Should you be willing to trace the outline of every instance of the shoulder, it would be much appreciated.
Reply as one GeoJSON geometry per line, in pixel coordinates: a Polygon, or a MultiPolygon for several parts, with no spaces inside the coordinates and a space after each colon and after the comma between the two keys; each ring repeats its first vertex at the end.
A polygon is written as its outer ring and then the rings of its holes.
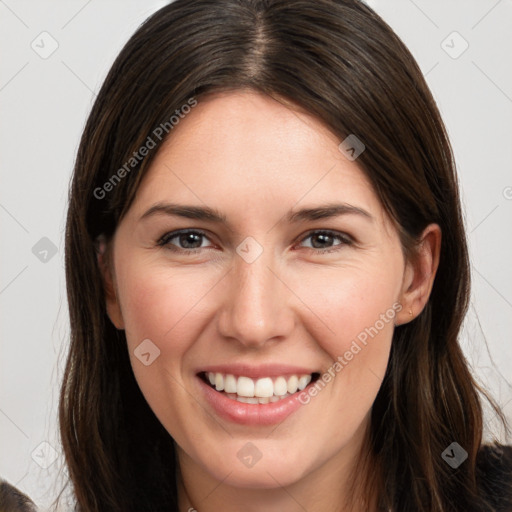
{"type": "Polygon", "coordinates": [[[0,478],[0,512],[37,512],[37,509],[32,500],[18,489],[4,480],[0,478]]]}
{"type": "Polygon", "coordinates": [[[482,445],[477,455],[476,466],[477,482],[482,493],[489,502],[496,508],[496,512],[512,512],[512,446],[495,444],[493,445],[482,445]]]}

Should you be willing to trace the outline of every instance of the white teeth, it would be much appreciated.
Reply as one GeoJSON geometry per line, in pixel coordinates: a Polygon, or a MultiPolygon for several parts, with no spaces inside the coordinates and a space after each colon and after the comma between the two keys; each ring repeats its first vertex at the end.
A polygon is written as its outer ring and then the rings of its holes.
{"type": "Polygon", "coordinates": [[[254,395],[258,397],[263,397],[261,398],[267,397],[267,398],[272,396],[274,392],[274,386],[272,382],[272,379],[267,377],[268,378],[261,378],[257,380],[255,386],[254,391],[254,395]]]}
{"type": "Polygon", "coordinates": [[[296,392],[298,388],[298,378],[295,374],[288,379],[287,385],[287,389],[290,394],[292,394],[296,392]]]}
{"type": "MultiPolygon", "coordinates": [[[[236,393],[237,391],[237,381],[236,379],[233,375],[229,374],[225,377],[224,384],[224,389],[226,393],[236,393]]],[[[208,374],[211,375],[213,374],[208,374]]]]}
{"type": "Polygon", "coordinates": [[[254,397],[254,391],[255,385],[253,380],[247,377],[242,376],[238,378],[237,385],[237,394],[242,397],[254,397]]]}
{"type": "Polygon", "coordinates": [[[309,375],[304,375],[300,377],[298,383],[298,387],[301,391],[302,390],[309,384],[311,380],[311,376],[309,375]]]}
{"type": "Polygon", "coordinates": [[[224,390],[224,378],[222,374],[218,373],[216,373],[215,378],[215,386],[218,392],[224,390]]]}
{"type": "Polygon", "coordinates": [[[227,393],[224,395],[231,399],[242,403],[259,404],[266,404],[276,402],[288,397],[291,396],[289,393],[281,397],[276,396],[259,398],[257,397],[244,397],[240,396],[235,393],[227,393]]]}
{"type": "Polygon", "coordinates": [[[287,378],[280,376],[276,378],[266,377],[255,380],[245,376],[239,376],[238,378],[231,374],[226,375],[219,373],[207,372],[206,375],[209,382],[218,391],[223,391],[232,398],[236,399],[245,403],[263,403],[274,402],[282,398],[293,394],[300,390],[302,391],[311,381],[312,375],[292,375],[287,378]],[[246,399],[251,399],[251,401],[246,401],[246,399]]]}
{"type": "Polygon", "coordinates": [[[275,382],[274,385],[274,394],[277,396],[284,396],[287,392],[287,382],[285,378],[283,377],[278,377],[275,382]]]}

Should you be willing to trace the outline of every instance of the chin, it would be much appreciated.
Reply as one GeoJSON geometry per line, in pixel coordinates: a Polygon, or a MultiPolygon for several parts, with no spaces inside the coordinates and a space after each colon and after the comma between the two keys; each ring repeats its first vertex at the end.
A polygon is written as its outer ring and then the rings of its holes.
{"type": "Polygon", "coordinates": [[[290,485],[301,479],[308,472],[305,459],[301,456],[301,464],[297,464],[292,458],[285,458],[278,454],[271,456],[264,456],[252,465],[246,465],[240,461],[237,453],[238,449],[231,454],[228,458],[225,450],[222,461],[218,460],[219,464],[212,466],[211,462],[215,457],[210,458],[205,462],[204,467],[216,480],[235,487],[251,489],[270,489],[290,485]]]}
{"type": "Polygon", "coordinates": [[[224,483],[238,488],[253,489],[270,489],[279,488],[291,485],[300,479],[300,475],[296,474],[297,470],[287,465],[277,468],[275,464],[270,463],[267,468],[262,466],[257,469],[255,467],[248,469],[245,468],[235,471],[231,468],[232,473],[228,477],[224,479],[224,483]]]}

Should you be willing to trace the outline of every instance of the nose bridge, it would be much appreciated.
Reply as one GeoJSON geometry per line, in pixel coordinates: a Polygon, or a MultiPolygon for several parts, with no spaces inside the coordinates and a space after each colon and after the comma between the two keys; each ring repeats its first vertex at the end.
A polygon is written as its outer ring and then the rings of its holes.
{"type": "Polygon", "coordinates": [[[241,343],[254,346],[260,345],[273,338],[285,337],[293,327],[293,315],[289,302],[289,293],[284,285],[277,276],[271,250],[263,251],[258,258],[250,263],[242,257],[236,256],[234,263],[234,270],[230,272],[229,289],[220,317],[219,324],[221,334],[226,337],[235,338],[241,343]]]}

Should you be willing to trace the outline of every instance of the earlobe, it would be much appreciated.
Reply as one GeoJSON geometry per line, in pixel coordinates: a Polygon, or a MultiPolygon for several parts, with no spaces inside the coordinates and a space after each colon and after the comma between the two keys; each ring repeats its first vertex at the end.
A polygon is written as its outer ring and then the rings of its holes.
{"type": "Polygon", "coordinates": [[[104,236],[100,235],[96,241],[96,251],[98,264],[103,281],[105,293],[105,304],[107,314],[114,326],[119,330],[124,329],[124,323],[119,303],[112,271],[111,269],[112,265],[107,243],[104,236]]]}
{"type": "Polygon", "coordinates": [[[407,262],[405,269],[400,302],[403,308],[396,318],[395,326],[407,323],[411,321],[421,313],[429,299],[438,267],[440,254],[441,240],[441,228],[436,224],[430,224],[423,232],[420,238],[417,251],[412,260],[407,262]]]}

